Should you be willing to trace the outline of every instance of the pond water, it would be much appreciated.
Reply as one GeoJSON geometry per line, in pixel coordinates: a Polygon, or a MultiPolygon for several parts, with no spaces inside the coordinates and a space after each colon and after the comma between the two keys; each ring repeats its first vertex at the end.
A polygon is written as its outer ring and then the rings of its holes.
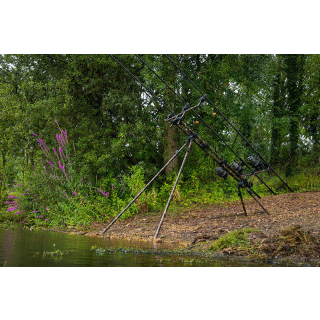
{"type": "Polygon", "coordinates": [[[47,267],[64,266],[77,267],[81,266],[90,267],[168,267],[176,266],[178,267],[231,266],[270,266],[270,264],[253,263],[224,259],[211,259],[201,256],[169,252],[170,247],[163,245],[155,249],[153,243],[120,241],[112,241],[107,239],[87,237],[82,235],[73,235],[41,230],[30,230],[0,226],[0,266],[13,267],[15,266],[20,267],[24,266],[33,267],[47,267]]]}

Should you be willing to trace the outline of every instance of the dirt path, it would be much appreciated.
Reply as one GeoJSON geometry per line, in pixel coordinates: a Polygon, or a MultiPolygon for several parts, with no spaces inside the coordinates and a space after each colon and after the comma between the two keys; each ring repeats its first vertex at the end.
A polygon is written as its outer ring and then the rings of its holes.
{"type": "MultiPolygon", "coordinates": [[[[260,201],[263,205],[270,213],[268,216],[253,199],[245,199],[248,216],[244,216],[241,202],[237,201],[220,205],[215,205],[205,208],[194,209],[182,213],[173,215],[167,214],[161,229],[159,237],[162,242],[175,243],[180,246],[187,246],[196,242],[208,239],[213,239],[222,234],[247,227],[257,228],[267,235],[272,235],[277,234],[282,230],[294,225],[301,225],[304,231],[309,231],[314,235],[320,237],[320,192],[308,192],[304,193],[296,193],[268,196],[263,197],[260,201]]],[[[123,221],[117,221],[103,236],[113,238],[137,239],[141,240],[152,241],[160,220],[162,213],[160,212],[156,214],[139,215],[123,221]]],[[[96,236],[101,237],[100,232],[105,228],[107,224],[93,224],[90,232],[86,233],[87,236],[96,236]]]]}

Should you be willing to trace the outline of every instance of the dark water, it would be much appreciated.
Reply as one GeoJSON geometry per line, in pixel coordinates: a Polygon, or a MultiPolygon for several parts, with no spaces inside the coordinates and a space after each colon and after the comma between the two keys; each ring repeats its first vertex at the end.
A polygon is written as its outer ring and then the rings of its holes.
{"type": "Polygon", "coordinates": [[[220,260],[214,260],[199,256],[191,256],[168,252],[169,248],[164,246],[156,248],[153,247],[153,243],[120,241],[111,241],[106,239],[94,238],[79,235],[63,234],[54,232],[39,230],[31,231],[19,228],[11,229],[0,226],[0,266],[12,267],[15,266],[43,267],[48,266],[53,267],[57,266],[113,267],[163,267],[170,266],[187,267],[222,266],[271,266],[267,265],[238,261],[220,260]]]}

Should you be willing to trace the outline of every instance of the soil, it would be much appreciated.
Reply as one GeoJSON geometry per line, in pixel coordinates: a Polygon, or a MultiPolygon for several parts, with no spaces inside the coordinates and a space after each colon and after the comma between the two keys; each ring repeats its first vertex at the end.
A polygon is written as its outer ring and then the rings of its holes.
{"type": "MultiPolygon", "coordinates": [[[[304,193],[293,193],[265,196],[260,201],[270,214],[269,216],[253,199],[245,199],[247,214],[245,217],[240,200],[228,203],[212,205],[205,207],[196,207],[173,214],[168,213],[165,218],[156,242],[173,243],[178,250],[182,248],[206,252],[212,243],[222,236],[232,231],[247,228],[254,228],[260,230],[247,235],[252,248],[244,251],[238,248],[227,248],[218,254],[226,255],[249,256],[253,254],[266,258],[293,257],[302,260],[313,259],[319,261],[320,255],[320,192],[306,192],[304,193]]],[[[163,212],[149,214],[140,214],[125,220],[119,220],[102,236],[106,238],[117,238],[131,240],[138,240],[153,241],[154,236],[163,212]]],[[[94,223],[89,230],[80,232],[69,230],[73,233],[80,233],[89,236],[102,237],[101,233],[108,224],[102,224],[94,223]]]]}
{"type": "MultiPolygon", "coordinates": [[[[305,231],[309,231],[316,236],[320,236],[320,192],[307,192],[303,193],[293,193],[267,196],[263,197],[260,201],[270,214],[269,216],[253,199],[246,199],[245,202],[248,216],[244,215],[243,209],[240,201],[236,201],[222,204],[217,204],[206,207],[194,207],[189,210],[184,209],[180,212],[174,214],[170,214],[170,209],[164,220],[159,236],[162,241],[178,243],[189,245],[197,239],[209,237],[219,234],[241,229],[247,227],[256,228],[268,235],[275,235],[280,231],[294,225],[301,225],[305,231]]],[[[104,237],[117,238],[143,239],[152,241],[162,215],[162,211],[157,213],[140,214],[125,220],[118,220],[104,235],[104,237]]],[[[98,224],[96,223],[91,226],[93,230],[86,235],[95,236],[100,236],[100,232],[109,224],[98,224]]]]}

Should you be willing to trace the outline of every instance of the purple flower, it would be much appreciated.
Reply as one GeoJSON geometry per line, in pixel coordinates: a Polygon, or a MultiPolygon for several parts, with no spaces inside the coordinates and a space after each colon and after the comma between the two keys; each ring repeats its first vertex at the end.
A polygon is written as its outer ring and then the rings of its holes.
{"type": "Polygon", "coordinates": [[[43,215],[39,216],[37,217],[39,218],[43,218],[43,215]]]}
{"type": "Polygon", "coordinates": [[[9,201],[4,202],[7,204],[8,204],[12,203],[9,201]]]}
{"type": "Polygon", "coordinates": [[[15,198],[15,196],[11,195],[10,194],[8,198],[11,199],[15,198]]]}
{"type": "Polygon", "coordinates": [[[14,207],[10,207],[12,208],[8,208],[7,211],[7,212],[16,210],[18,208],[14,207]]]}
{"type": "Polygon", "coordinates": [[[55,119],[55,122],[56,124],[59,128],[60,129],[57,119],[55,119]]]}
{"type": "Polygon", "coordinates": [[[26,221],[23,221],[19,223],[24,223],[26,221]]]}
{"type": "Polygon", "coordinates": [[[50,165],[54,167],[54,164],[51,162],[47,160],[47,161],[50,165]]]}
{"type": "Polygon", "coordinates": [[[98,192],[102,193],[105,197],[108,197],[109,196],[109,192],[102,191],[101,189],[98,189],[98,192]]]}
{"type": "Polygon", "coordinates": [[[83,178],[81,178],[81,181],[83,181],[83,178]]]}
{"type": "Polygon", "coordinates": [[[46,210],[49,210],[49,207],[46,207],[46,210]]]}
{"type": "Polygon", "coordinates": [[[34,133],[31,133],[35,136],[38,137],[38,135],[34,133]]]}
{"type": "Polygon", "coordinates": [[[111,186],[113,190],[114,186],[114,185],[112,184],[111,186]]]}
{"type": "Polygon", "coordinates": [[[45,219],[45,221],[48,221],[48,219],[45,219]]]}
{"type": "Polygon", "coordinates": [[[9,184],[4,185],[7,186],[9,186],[9,184]]]}
{"type": "Polygon", "coordinates": [[[15,214],[18,214],[22,212],[23,211],[18,211],[20,212],[15,212],[15,214]]]}
{"type": "Polygon", "coordinates": [[[45,149],[41,146],[43,145],[40,145],[40,147],[44,154],[49,158],[49,156],[45,149]]]}
{"type": "Polygon", "coordinates": [[[32,211],[32,213],[36,213],[41,211],[32,211]]]}
{"type": "Polygon", "coordinates": [[[64,155],[63,150],[59,145],[59,152],[61,156],[62,159],[64,155]]]}
{"type": "Polygon", "coordinates": [[[77,192],[73,192],[74,195],[78,196],[78,193],[77,192]]]}
{"type": "Polygon", "coordinates": [[[60,182],[62,180],[57,176],[57,178],[60,182]]]}
{"type": "Polygon", "coordinates": [[[24,194],[19,194],[22,196],[24,196],[24,194]]]}
{"type": "Polygon", "coordinates": [[[88,194],[86,194],[86,197],[88,197],[88,194]]]}
{"type": "Polygon", "coordinates": [[[59,167],[63,170],[61,171],[65,172],[65,165],[61,165],[60,161],[59,160],[59,167]]]}
{"type": "Polygon", "coordinates": [[[69,197],[66,193],[66,197],[68,198],[69,197]]]}

